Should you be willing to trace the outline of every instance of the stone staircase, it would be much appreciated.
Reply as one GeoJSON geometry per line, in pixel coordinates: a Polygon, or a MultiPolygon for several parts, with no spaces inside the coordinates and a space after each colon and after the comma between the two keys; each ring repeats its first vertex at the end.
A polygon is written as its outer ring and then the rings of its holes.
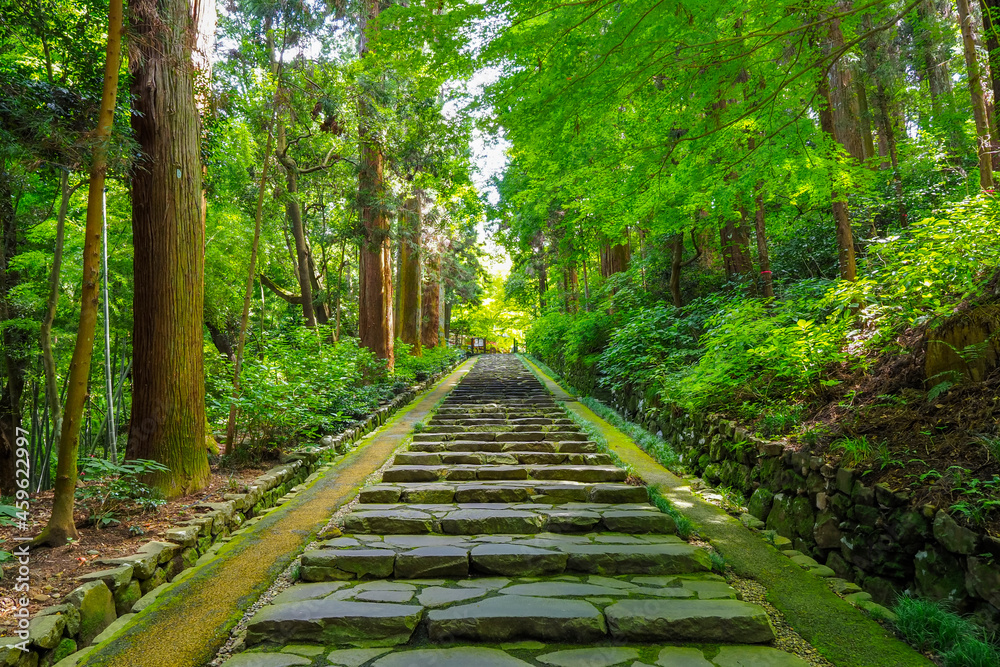
{"type": "Polygon", "coordinates": [[[711,573],[708,552],[677,537],[673,520],[648,503],[645,487],[638,486],[582,433],[516,356],[483,356],[385,472],[380,483],[361,490],[359,502],[343,519],[343,535],[302,554],[299,583],[285,590],[250,620],[245,643],[259,648],[232,658],[226,667],[305,665],[375,666],[634,665],[733,667],[740,665],[806,665],[796,656],[762,646],[775,638],[764,609],[740,600],[724,579],[711,573]]]}

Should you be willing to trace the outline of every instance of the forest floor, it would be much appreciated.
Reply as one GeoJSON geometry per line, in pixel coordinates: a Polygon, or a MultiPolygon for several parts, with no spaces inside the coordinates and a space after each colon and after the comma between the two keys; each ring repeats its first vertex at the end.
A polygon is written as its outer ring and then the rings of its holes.
{"type": "MultiPolygon", "coordinates": [[[[35,547],[31,551],[30,612],[33,617],[42,608],[60,603],[62,598],[78,586],[77,576],[110,568],[98,560],[131,555],[142,545],[160,537],[177,523],[193,516],[205,502],[222,502],[224,493],[237,493],[251,481],[266,471],[267,467],[221,468],[213,465],[209,486],[198,493],[178,498],[148,512],[136,506],[119,508],[110,518],[114,520],[106,526],[97,525],[89,518],[96,513],[94,508],[78,502],[75,514],[79,540],[58,548],[35,547]]],[[[13,571],[17,566],[13,561],[3,564],[4,575],[0,582],[0,631],[17,623],[13,617],[15,595],[13,571]]],[[[45,526],[51,514],[53,494],[51,490],[35,494],[31,500],[31,532],[37,533],[45,526]]],[[[9,545],[14,534],[22,532],[13,526],[0,526],[0,547],[9,545]]]]}

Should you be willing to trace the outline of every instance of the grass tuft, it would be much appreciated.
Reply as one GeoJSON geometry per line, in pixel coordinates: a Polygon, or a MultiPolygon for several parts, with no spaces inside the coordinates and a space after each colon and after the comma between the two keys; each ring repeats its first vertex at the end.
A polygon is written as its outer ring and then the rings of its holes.
{"type": "Polygon", "coordinates": [[[909,642],[921,651],[932,650],[940,654],[946,667],[1000,667],[1000,654],[995,646],[986,641],[981,628],[950,610],[945,604],[924,599],[904,596],[899,598],[893,610],[897,616],[896,627],[909,642]]]}

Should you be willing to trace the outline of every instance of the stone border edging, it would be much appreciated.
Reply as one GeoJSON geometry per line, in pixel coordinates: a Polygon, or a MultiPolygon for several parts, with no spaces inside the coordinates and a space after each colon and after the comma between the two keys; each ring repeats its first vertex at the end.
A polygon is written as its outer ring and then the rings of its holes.
{"type": "Polygon", "coordinates": [[[324,436],[318,445],[305,445],[281,457],[281,462],[249,483],[247,494],[224,494],[224,502],[193,504],[205,511],[167,530],[164,541],[152,541],[143,545],[134,555],[98,560],[114,567],[76,577],[83,584],[63,597],[64,602],[41,610],[30,620],[27,652],[16,647],[23,640],[17,637],[0,637],[0,667],[34,667],[39,664],[53,665],[107,639],[127,626],[132,617],[153,603],[168,586],[193,572],[193,568],[211,560],[224,544],[259,521],[265,514],[295,497],[300,490],[319,476],[318,468],[334,465],[364,437],[386,422],[390,416],[463,363],[464,359],[457,359],[454,363],[395,396],[360,423],[334,436],[324,436]]]}

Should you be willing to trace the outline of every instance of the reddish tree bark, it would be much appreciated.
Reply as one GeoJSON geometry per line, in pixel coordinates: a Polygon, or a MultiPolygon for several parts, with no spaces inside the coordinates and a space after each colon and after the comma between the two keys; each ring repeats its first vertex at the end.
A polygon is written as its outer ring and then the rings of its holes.
{"type": "MultiPolygon", "coordinates": [[[[361,345],[371,351],[377,358],[385,359],[390,370],[394,366],[391,257],[389,238],[389,219],[385,209],[384,157],[373,110],[363,94],[359,94],[357,103],[359,124],[360,162],[358,178],[360,215],[363,232],[359,261],[360,290],[359,315],[359,334],[361,345]]],[[[363,0],[361,10],[361,35],[358,51],[363,59],[368,53],[368,45],[377,32],[375,23],[380,11],[378,0],[363,0]]]]}
{"type": "Polygon", "coordinates": [[[200,159],[200,119],[195,102],[191,36],[198,25],[196,0],[129,0],[134,32],[133,131],[141,152],[132,176],[134,263],[134,337],[133,397],[127,457],[159,460],[170,472],[152,473],[145,480],[169,498],[192,493],[206,485],[210,474],[206,453],[203,348],[204,229],[201,218],[202,170],[200,159]]]}
{"type": "Polygon", "coordinates": [[[399,339],[413,347],[411,351],[414,356],[421,356],[422,352],[421,314],[422,308],[421,242],[422,202],[418,193],[404,202],[400,220],[398,297],[399,301],[398,323],[399,339]]]}

